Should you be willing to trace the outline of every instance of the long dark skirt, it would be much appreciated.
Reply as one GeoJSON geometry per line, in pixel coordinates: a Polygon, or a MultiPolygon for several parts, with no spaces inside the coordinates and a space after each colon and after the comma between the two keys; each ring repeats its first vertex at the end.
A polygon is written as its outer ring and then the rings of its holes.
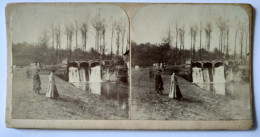
{"type": "Polygon", "coordinates": [[[179,99],[183,97],[180,90],[179,85],[176,85],[176,91],[177,99],[179,99]]]}
{"type": "Polygon", "coordinates": [[[38,91],[41,90],[41,85],[39,80],[33,80],[33,89],[34,91],[38,91]]]}

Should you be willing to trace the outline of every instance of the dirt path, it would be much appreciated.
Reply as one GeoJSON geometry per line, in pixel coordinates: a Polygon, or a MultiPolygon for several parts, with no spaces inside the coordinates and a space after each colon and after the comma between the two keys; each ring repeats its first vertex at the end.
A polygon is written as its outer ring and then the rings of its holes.
{"type": "Polygon", "coordinates": [[[120,105],[117,100],[112,100],[107,98],[103,96],[92,94],[87,91],[81,90],[66,82],[57,77],[56,78],[56,82],[58,91],[61,96],[57,99],[52,99],[45,97],[45,94],[47,89],[48,75],[40,73],[40,76],[42,84],[42,90],[40,95],[33,92],[32,87],[32,78],[27,79],[25,69],[18,69],[18,68],[14,71],[13,82],[13,87],[12,110],[12,117],[16,119],[68,119],[72,120],[79,119],[86,119],[84,120],[93,119],[128,119],[128,108],[123,109],[120,105]]]}
{"type": "Polygon", "coordinates": [[[131,112],[132,119],[146,119],[144,120],[154,119],[167,120],[165,119],[178,120],[229,120],[238,118],[239,119],[246,119],[250,117],[250,113],[245,112],[241,113],[242,108],[232,103],[228,97],[221,95],[214,94],[201,88],[194,84],[187,81],[180,77],[178,77],[178,80],[183,97],[181,100],[175,100],[168,97],[168,95],[170,84],[170,75],[163,75],[164,87],[163,96],[157,94],[154,88],[154,79],[149,79],[148,70],[143,69],[139,71],[133,70],[132,73],[132,105],[132,114],[131,112]]]}

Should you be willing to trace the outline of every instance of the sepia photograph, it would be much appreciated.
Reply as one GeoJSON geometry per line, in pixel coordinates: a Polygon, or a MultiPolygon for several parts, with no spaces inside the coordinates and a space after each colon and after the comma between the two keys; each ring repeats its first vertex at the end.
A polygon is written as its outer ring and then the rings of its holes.
{"type": "Polygon", "coordinates": [[[251,85],[251,42],[250,25],[251,21],[250,16],[245,7],[241,5],[207,4],[160,4],[156,5],[148,5],[137,9],[132,19],[131,26],[131,73],[132,83],[131,118],[135,120],[202,120],[206,121],[227,120],[252,120],[251,96],[252,94],[251,85]]]}
{"type": "Polygon", "coordinates": [[[127,16],[123,9],[115,5],[97,4],[80,5],[74,4],[22,4],[15,9],[11,16],[12,63],[12,88],[11,115],[12,119],[62,120],[118,120],[129,119],[129,43],[129,21],[127,16]]]}
{"type": "Polygon", "coordinates": [[[252,60],[252,19],[253,10],[250,4],[200,4],[146,3],[11,3],[6,6],[7,58],[6,127],[11,128],[81,129],[105,129],[158,130],[224,130],[246,130],[253,127],[253,115],[252,60]]]}

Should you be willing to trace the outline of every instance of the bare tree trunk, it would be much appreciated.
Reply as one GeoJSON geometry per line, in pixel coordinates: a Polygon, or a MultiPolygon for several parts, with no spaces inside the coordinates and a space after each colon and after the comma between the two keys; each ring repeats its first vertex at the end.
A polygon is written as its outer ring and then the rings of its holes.
{"type": "Polygon", "coordinates": [[[222,57],[222,55],[223,51],[222,53],[223,41],[223,31],[221,31],[221,45],[220,49],[221,53],[220,51],[221,55],[221,59],[222,57]]]}
{"type": "Polygon", "coordinates": [[[116,41],[117,47],[117,53],[116,51],[117,56],[119,56],[119,52],[120,40],[120,35],[122,31],[122,27],[121,24],[117,23],[116,22],[115,29],[117,33],[117,37],[116,41]]]}
{"type": "Polygon", "coordinates": [[[218,52],[219,56],[219,60],[220,59],[221,49],[220,51],[221,43],[221,34],[219,37],[219,46],[218,50],[219,54],[218,52]]]}
{"type": "Polygon", "coordinates": [[[201,21],[200,23],[200,51],[199,55],[200,53],[199,57],[200,55],[200,61],[201,59],[201,32],[202,30],[201,25],[201,21]]]}
{"type": "Polygon", "coordinates": [[[241,47],[240,52],[240,57],[242,60],[243,54],[242,56],[243,44],[243,31],[241,31],[240,36],[241,34],[240,39],[240,43],[241,47]]]}
{"type": "Polygon", "coordinates": [[[228,59],[229,57],[229,29],[227,29],[227,52],[226,53],[228,59]]]}
{"type": "Polygon", "coordinates": [[[235,43],[234,56],[234,60],[236,57],[236,47],[237,35],[237,30],[236,28],[235,39],[235,43]]]}
{"type": "Polygon", "coordinates": [[[176,31],[175,29],[176,33],[176,45],[175,43],[176,47],[176,51],[178,48],[178,25],[176,21],[176,26],[175,27],[176,31]]]}
{"type": "Polygon", "coordinates": [[[246,44],[245,47],[246,45],[245,50],[246,48],[245,53],[246,51],[245,55],[247,56],[247,51],[248,53],[247,49],[248,45],[248,41],[249,37],[248,39],[249,35],[249,32],[247,32],[246,37],[246,42],[245,40],[246,44]]]}
{"type": "Polygon", "coordinates": [[[51,27],[51,31],[52,39],[52,49],[54,49],[54,44],[55,34],[54,25],[52,23],[51,27]]]}
{"type": "Polygon", "coordinates": [[[59,27],[55,29],[55,33],[56,45],[56,49],[55,56],[56,54],[55,60],[56,58],[56,63],[60,62],[59,61],[60,56],[59,58],[59,52],[58,51],[60,48],[61,34],[60,26],[57,26],[59,27]]]}
{"type": "Polygon", "coordinates": [[[193,43],[192,44],[193,41],[192,40],[193,36],[192,38],[193,32],[192,26],[190,29],[191,42],[190,55],[191,60],[193,57],[193,51],[192,47],[193,43]]]}
{"type": "Polygon", "coordinates": [[[185,31],[184,26],[183,24],[183,38],[182,36],[183,43],[182,50],[183,52],[182,57],[183,55],[182,62],[183,64],[185,60],[184,52],[185,54],[184,49],[184,45],[185,39],[184,41],[185,34],[184,36],[185,31]]]}
{"type": "Polygon", "coordinates": [[[124,53],[123,52],[124,46],[124,42],[125,32],[125,28],[123,28],[122,31],[122,38],[121,36],[122,40],[122,44],[121,42],[122,46],[122,56],[124,53]]]}
{"type": "Polygon", "coordinates": [[[210,51],[210,47],[211,41],[210,43],[211,37],[211,33],[209,33],[208,36],[208,51],[210,51]]]}
{"type": "Polygon", "coordinates": [[[103,38],[103,53],[101,54],[105,55],[105,31],[106,31],[104,27],[103,28],[102,32],[103,38]]]}
{"type": "Polygon", "coordinates": [[[113,55],[113,39],[114,29],[115,25],[113,21],[112,25],[112,29],[111,40],[111,58],[113,55]]]}
{"type": "Polygon", "coordinates": [[[78,47],[77,40],[77,36],[79,28],[78,22],[76,20],[75,23],[75,36],[76,48],[75,46],[76,50],[78,47]]]}

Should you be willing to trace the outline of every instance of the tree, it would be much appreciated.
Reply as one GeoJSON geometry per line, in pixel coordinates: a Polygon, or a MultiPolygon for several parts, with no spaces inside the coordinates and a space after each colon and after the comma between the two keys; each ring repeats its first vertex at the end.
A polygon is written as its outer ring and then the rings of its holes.
{"type": "Polygon", "coordinates": [[[179,36],[180,45],[179,50],[179,56],[181,60],[180,64],[181,62],[182,64],[184,60],[183,56],[184,58],[182,50],[183,52],[184,49],[184,32],[185,34],[184,24],[182,28],[179,28],[179,32],[178,30],[179,36]]]}
{"type": "Polygon", "coordinates": [[[223,49],[224,43],[223,44],[224,40],[224,32],[226,28],[225,29],[226,24],[225,26],[225,21],[221,18],[220,17],[217,21],[217,25],[220,31],[219,42],[220,42],[219,47],[220,53],[219,58],[222,58],[223,53],[223,49]]]}
{"type": "Polygon", "coordinates": [[[112,26],[111,31],[112,35],[111,33],[111,58],[113,55],[113,39],[114,31],[116,23],[114,22],[112,22],[112,26]]]}
{"type": "Polygon", "coordinates": [[[78,48],[77,39],[79,27],[79,25],[77,21],[74,21],[75,25],[75,30],[74,28],[75,32],[75,39],[76,45],[75,49],[77,49],[78,48]]]}
{"type": "Polygon", "coordinates": [[[68,51],[69,47],[69,33],[70,29],[68,25],[65,26],[65,30],[64,35],[66,36],[66,40],[67,46],[66,48],[68,51]]]}
{"type": "Polygon", "coordinates": [[[192,58],[195,59],[196,48],[195,50],[196,46],[196,38],[198,31],[198,27],[195,23],[195,25],[191,26],[191,32],[189,33],[191,33],[192,47],[191,51],[192,55],[192,58]]]}
{"type": "Polygon", "coordinates": [[[105,43],[105,35],[106,29],[104,23],[102,26],[102,30],[101,28],[102,32],[103,42],[103,47],[102,54],[104,57],[106,48],[105,43]]]}
{"type": "Polygon", "coordinates": [[[236,47],[237,35],[238,32],[236,28],[235,37],[235,42],[234,55],[234,60],[236,57],[236,47]]]}
{"type": "Polygon", "coordinates": [[[199,51],[200,59],[201,61],[201,38],[202,26],[200,21],[200,26],[199,30],[200,34],[200,46],[199,51]]]}
{"type": "Polygon", "coordinates": [[[122,26],[118,21],[115,25],[116,34],[117,34],[116,40],[117,48],[116,55],[119,56],[119,52],[120,40],[120,35],[122,31],[122,26]]]}
{"type": "Polygon", "coordinates": [[[100,14],[100,9],[98,14],[92,22],[92,26],[94,29],[96,34],[95,41],[95,51],[96,49],[99,53],[103,53],[101,52],[103,51],[101,45],[102,37],[104,37],[103,33],[103,29],[105,29],[105,20],[103,19],[101,19],[100,14]]]}
{"type": "Polygon", "coordinates": [[[61,30],[59,25],[56,29],[55,27],[55,34],[56,48],[55,55],[57,60],[55,61],[57,62],[61,61],[60,60],[59,52],[58,51],[61,47],[61,30]]]}
{"type": "Polygon", "coordinates": [[[244,34],[244,30],[245,32],[244,28],[245,30],[244,26],[241,26],[240,33],[240,47],[241,45],[240,50],[240,57],[242,60],[243,56],[243,46],[244,34]]]}
{"type": "Polygon", "coordinates": [[[176,35],[175,34],[176,38],[176,42],[175,45],[177,50],[178,48],[178,25],[176,21],[175,27],[175,31],[176,35]]]}
{"type": "Polygon", "coordinates": [[[226,26],[226,58],[229,58],[229,28],[230,27],[226,26]]]}
{"type": "Polygon", "coordinates": [[[204,28],[206,35],[206,50],[209,51],[210,49],[210,43],[212,28],[212,26],[210,22],[209,21],[206,25],[206,27],[204,28]]]}
{"type": "Polygon", "coordinates": [[[49,37],[47,33],[47,31],[48,30],[44,29],[41,34],[41,35],[38,39],[38,45],[37,43],[38,48],[36,48],[36,52],[34,52],[38,54],[35,57],[35,63],[41,63],[39,64],[46,63],[46,61],[48,53],[47,54],[48,50],[47,52],[48,49],[49,37]]]}
{"type": "Polygon", "coordinates": [[[52,49],[54,49],[54,45],[55,37],[55,30],[54,25],[55,24],[51,23],[51,36],[52,40],[51,44],[52,42],[51,46],[52,44],[52,49]]]}
{"type": "Polygon", "coordinates": [[[85,53],[86,51],[86,47],[87,39],[88,25],[86,22],[82,24],[80,28],[82,39],[82,44],[83,42],[82,47],[82,49],[85,53]]]}
{"type": "Polygon", "coordinates": [[[126,29],[125,31],[125,26],[122,26],[122,31],[121,36],[122,34],[121,39],[122,40],[121,44],[122,48],[121,46],[121,52],[123,56],[124,52],[124,43],[125,33],[126,29]]]}
{"type": "Polygon", "coordinates": [[[69,59],[71,59],[72,45],[72,38],[74,33],[74,29],[73,25],[70,25],[69,30],[69,59]]]}

